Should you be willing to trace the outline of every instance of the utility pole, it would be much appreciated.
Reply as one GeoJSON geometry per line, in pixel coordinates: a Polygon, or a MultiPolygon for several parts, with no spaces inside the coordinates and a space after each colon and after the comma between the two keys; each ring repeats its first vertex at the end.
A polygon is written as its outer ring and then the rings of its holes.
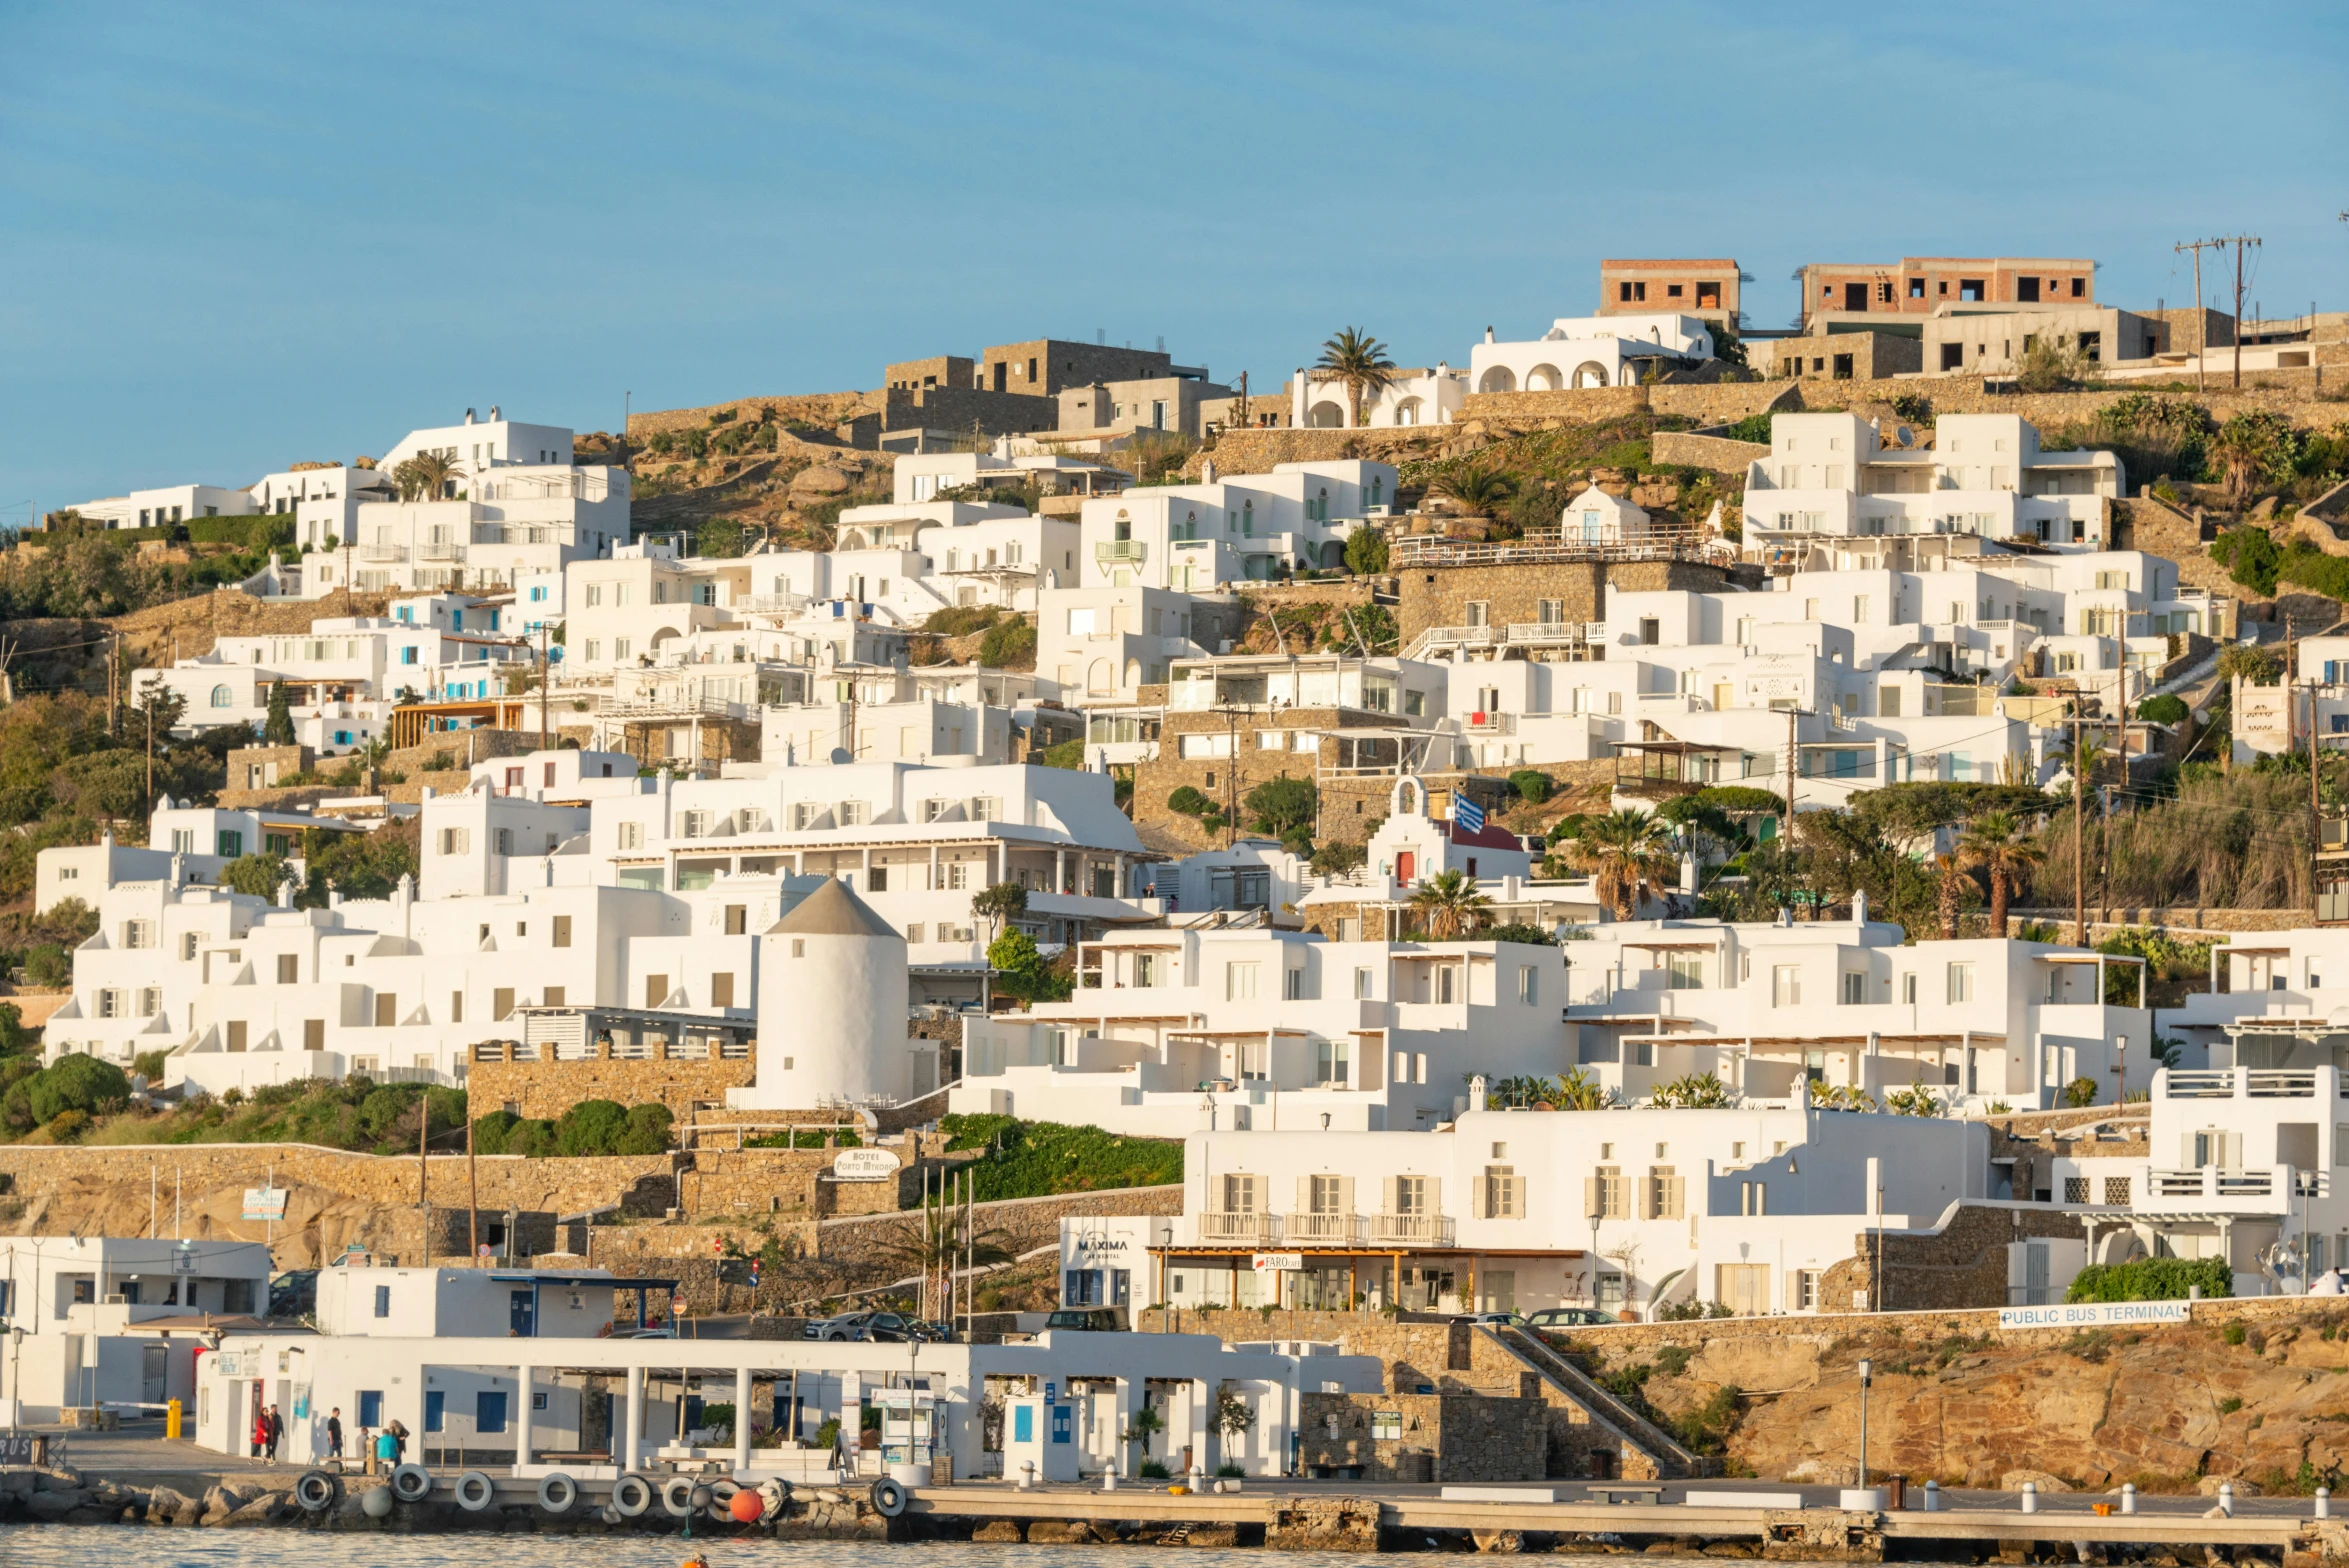
{"type": "Polygon", "coordinates": [[[548,748],[550,731],[548,703],[548,688],[551,678],[551,652],[549,646],[549,631],[542,619],[539,629],[539,677],[540,741],[542,751],[548,748]]]}
{"type": "Polygon", "coordinates": [[[2085,918],[2084,853],[2084,830],[2085,754],[2083,720],[2079,710],[2079,697],[2075,690],[2072,726],[2075,740],[2073,764],[2074,780],[2074,839],[2075,923],[2074,946],[2087,947],[2087,928],[2085,918]]]}
{"type": "Polygon", "coordinates": [[[474,1122],[468,1100],[466,1138],[468,1190],[468,1212],[469,1260],[479,1260],[477,1169],[475,1161],[474,1122]]]}
{"type": "Polygon", "coordinates": [[[429,1099],[428,1092],[418,1097],[419,1121],[419,1179],[420,1237],[424,1267],[430,1268],[430,1212],[427,1187],[428,1160],[429,1099]]]}
{"type": "Polygon", "coordinates": [[[2233,298],[2235,321],[2233,333],[2233,360],[2232,387],[2238,391],[2241,386],[2241,352],[2244,320],[2242,308],[2244,291],[2243,266],[2243,253],[2246,246],[2258,247],[2262,241],[2256,236],[2237,235],[2229,241],[2235,248],[2235,281],[2233,298]]]}
{"type": "Polygon", "coordinates": [[[2221,247],[2227,242],[2218,238],[2179,243],[2173,247],[2175,253],[2192,252],[2195,285],[2194,306],[2196,330],[2197,392],[2204,390],[2206,385],[2207,322],[2201,286],[2200,258],[2203,250],[2221,247]]]}
{"type": "Polygon", "coordinates": [[[1797,721],[1800,709],[1790,707],[1787,711],[1788,737],[1786,752],[1786,806],[1784,828],[1782,836],[1782,854],[1791,852],[1793,845],[1795,806],[1797,741],[1797,721]]]}
{"type": "MultiPolygon", "coordinates": [[[[2312,922],[2319,917],[2321,906],[2318,888],[2319,856],[2322,832],[2319,778],[2319,748],[2317,718],[2317,686],[2312,680],[2309,685],[2308,703],[2309,709],[2308,741],[2310,784],[2309,796],[2311,903],[2312,922]]],[[[2287,699],[2291,700],[2288,686],[2287,699]]]]}

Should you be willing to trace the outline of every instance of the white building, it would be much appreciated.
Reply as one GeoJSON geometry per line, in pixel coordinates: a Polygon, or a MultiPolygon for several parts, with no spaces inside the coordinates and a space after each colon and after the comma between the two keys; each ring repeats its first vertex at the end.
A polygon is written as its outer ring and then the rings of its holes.
{"type": "MultiPolygon", "coordinates": [[[[1391,373],[1386,385],[1363,389],[1359,425],[1378,428],[1449,424],[1458,418],[1468,389],[1467,378],[1440,361],[1434,368],[1402,368],[1391,373]]],[[[1350,417],[1345,384],[1328,373],[1300,368],[1290,380],[1291,424],[1297,428],[1347,428],[1350,417]]]]}
{"type": "Polygon", "coordinates": [[[131,491],[125,496],[89,500],[68,508],[87,520],[111,530],[170,526],[205,517],[246,515],[258,510],[250,494],[242,490],[202,484],[184,484],[131,491]]]}
{"type": "Polygon", "coordinates": [[[1693,365],[1715,357],[1711,325],[1702,317],[1660,312],[1652,315],[1615,315],[1557,319],[1539,340],[1496,343],[1488,327],[1485,340],[1472,348],[1468,380],[1474,392],[1486,393],[1634,385],[1653,374],[1693,365]]]}
{"type": "Polygon", "coordinates": [[[150,816],[149,841],[145,846],[119,844],[107,830],[96,845],[54,847],[41,851],[36,861],[36,909],[44,913],[70,897],[97,908],[101,895],[121,882],[173,879],[199,884],[216,882],[226,864],[250,853],[281,856],[297,880],[306,876],[305,835],[311,831],[339,834],[363,831],[340,818],[316,816],[305,809],[225,808],[175,804],[167,795],[150,816]]]}
{"type": "Polygon", "coordinates": [[[1780,414],[1773,416],[1770,455],[1749,465],[1746,484],[1743,548],[1747,559],[1777,568],[1803,560],[1818,547],[1866,537],[1956,535],[2078,550],[2109,548],[2108,504],[2126,493],[2121,463],[2110,450],[2042,451],[2038,429],[2017,415],[1943,415],[1936,421],[1931,448],[1918,444],[1905,426],[1889,434],[1855,414],[1780,414]]]}
{"type": "Polygon", "coordinates": [[[1286,930],[1193,928],[1122,931],[1078,948],[1078,988],[1072,999],[966,1024],[963,1079],[950,1093],[950,1110],[1100,1126],[1119,1133],[1163,1136],[1177,1127],[1411,1129],[1448,1121],[1461,1105],[1467,1074],[1528,1075],[1562,1073],[1569,1059],[1559,1013],[1567,975],[1560,949],[1486,941],[1445,944],[1327,941],[1286,930]]]}
{"type": "Polygon", "coordinates": [[[957,1479],[1019,1473],[1032,1458],[1043,1476],[1065,1480],[1133,1466],[1138,1453],[1213,1470],[1228,1460],[1256,1477],[1286,1473],[1301,1392],[1377,1392],[1382,1364],[1320,1345],[1230,1347],[1214,1336],[1050,1331],[1018,1345],[925,1344],[910,1361],[905,1345],[787,1340],[701,1340],[681,1374],[675,1339],[609,1337],[612,1297],[650,1284],[597,1271],[338,1269],[321,1271],[321,1317],[339,1330],[306,1337],[228,1334],[200,1366],[191,1437],[212,1452],[244,1454],[256,1404],[287,1413],[285,1463],[312,1464],[327,1454],[326,1418],[339,1411],[347,1451],[394,1420],[412,1434],[411,1461],[493,1465],[529,1479],[560,1472],[582,1481],[657,1470],[658,1454],[687,1449],[737,1480],[837,1481],[830,1450],[811,1447],[816,1431],[831,1419],[853,1434],[874,1405],[901,1458],[910,1435],[919,1461],[942,1456],[957,1479]],[[1245,1407],[1249,1425],[1228,1439],[1212,1417],[1220,1397],[1245,1407]],[[739,1418],[722,1438],[697,1419],[704,1404],[733,1404],[739,1418]],[[1164,1428],[1140,1450],[1124,1438],[1146,1404],[1164,1428]],[[753,1426],[780,1431],[811,1446],[753,1447],[753,1426]],[[1002,1449],[987,1449],[989,1430],[1000,1430],[1002,1449]],[[1000,1425],[986,1419],[988,1406],[1004,1408],[1000,1425]]]}
{"type": "Polygon", "coordinates": [[[303,634],[220,637],[208,652],[159,670],[156,677],[187,704],[178,728],[186,733],[239,723],[259,731],[267,718],[272,689],[281,683],[287,688],[297,742],[324,756],[346,752],[388,732],[391,709],[401,701],[486,697],[505,691],[509,669],[535,657],[535,650],[500,627],[504,608],[461,595],[438,595],[393,604],[389,616],[319,618],[303,634]]]}
{"type": "Polygon", "coordinates": [[[1131,584],[1121,587],[1093,585],[1060,588],[1045,595],[1038,621],[1037,671],[1049,677],[1062,699],[1093,707],[1137,704],[1143,685],[1164,685],[1174,660],[1219,652],[1201,641],[1232,604],[1227,596],[1205,596],[1131,584]]]}
{"type": "Polygon", "coordinates": [[[252,1328],[268,1309],[272,1266],[267,1246],[259,1242],[27,1235],[0,1239],[0,1326],[9,1332],[6,1399],[0,1403],[10,1426],[58,1423],[65,1408],[108,1404],[159,1407],[169,1400],[194,1398],[196,1358],[219,1328],[252,1328]]]}
{"type": "MultiPolygon", "coordinates": [[[[1064,1221],[1064,1238],[1084,1227],[1167,1225],[1149,1248],[1147,1296],[1173,1305],[1524,1312],[1565,1304],[1607,1311],[1712,1302],[1740,1315],[1821,1311],[1828,1271],[1859,1253],[1869,1232],[1932,1230],[1962,1202],[1983,1202],[1988,1138],[1981,1123],[1819,1110],[1796,1105],[1706,1109],[1516,1110],[1469,1108],[1429,1131],[1290,1129],[1196,1130],[1186,1139],[1184,1215],[1174,1222],[1064,1221]],[[1277,1261],[1261,1273],[1251,1263],[1268,1253],[1277,1261]]],[[[1064,1294],[1082,1296],[1092,1282],[1064,1278],[1064,1294]]]]}
{"type": "Polygon", "coordinates": [[[1081,583],[1086,586],[1143,586],[1203,593],[1231,583],[1268,580],[1291,570],[1341,567],[1346,538],[1370,517],[1387,515],[1393,505],[1399,471],[1385,463],[1350,460],[1277,464],[1271,473],[1182,485],[1142,487],[1116,497],[1085,501],[1082,511],[1081,583]]]}

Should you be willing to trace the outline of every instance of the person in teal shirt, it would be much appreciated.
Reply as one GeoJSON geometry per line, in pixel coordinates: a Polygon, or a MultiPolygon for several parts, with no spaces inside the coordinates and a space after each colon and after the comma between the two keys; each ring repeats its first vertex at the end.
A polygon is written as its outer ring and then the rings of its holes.
{"type": "Polygon", "coordinates": [[[378,1433],[375,1442],[376,1456],[380,1469],[387,1472],[396,1466],[398,1449],[396,1439],[391,1432],[385,1430],[378,1433]]]}

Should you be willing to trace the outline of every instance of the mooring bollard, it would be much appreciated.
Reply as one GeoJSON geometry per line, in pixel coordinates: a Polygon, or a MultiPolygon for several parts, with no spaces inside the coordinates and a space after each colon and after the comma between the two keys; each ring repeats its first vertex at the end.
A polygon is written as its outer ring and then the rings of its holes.
{"type": "Polygon", "coordinates": [[[1103,1473],[1102,1489],[1106,1492],[1114,1492],[1117,1488],[1118,1477],[1114,1464],[1103,1473]]]}
{"type": "Polygon", "coordinates": [[[1936,1512],[1940,1510],[1940,1491],[1938,1481],[1930,1478],[1925,1484],[1923,1491],[1923,1510],[1927,1512],[1936,1512]]]}
{"type": "Polygon", "coordinates": [[[2222,1516],[2230,1518],[2234,1516],[2235,1497],[2231,1481],[2222,1483],[2218,1496],[2218,1506],[2222,1516]]]}
{"type": "Polygon", "coordinates": [[[2330,1493],[2328,1488],[2318,1487],[2314,1494],[2314,1517],[2322,1519],[2330,1517],[2330,1493]]]}
{"type": "Polygon", "coordinates": [[[2027,1481],[2023,1485],[2021,1491],[2021,1511],[2026,1514],[2033,1514],[2037,1513],[2038,1496],[2036,1483],[2027,1481]]]}
{"type": "Polygon", "coordinates": [[[2125,1483],[2121,1489],[2120,1512],[2124,1515],[2134,1515],[2137,1510],[2137,1494],[2133,1483],[2125,1483]]]}

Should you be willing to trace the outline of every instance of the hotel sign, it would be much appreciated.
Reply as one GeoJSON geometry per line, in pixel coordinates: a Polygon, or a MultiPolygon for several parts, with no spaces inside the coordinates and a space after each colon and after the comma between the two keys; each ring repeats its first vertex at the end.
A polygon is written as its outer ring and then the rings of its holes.
{"type": "Polygon", "coordinates": [[[888,1179],[896,1174],[902,1163],[900,1157],[891,1150],[876,1148],[854,1148],[840,1151],[833,1164],[834,1179],[841,1181],[879,1181],[888,1179]]]}

